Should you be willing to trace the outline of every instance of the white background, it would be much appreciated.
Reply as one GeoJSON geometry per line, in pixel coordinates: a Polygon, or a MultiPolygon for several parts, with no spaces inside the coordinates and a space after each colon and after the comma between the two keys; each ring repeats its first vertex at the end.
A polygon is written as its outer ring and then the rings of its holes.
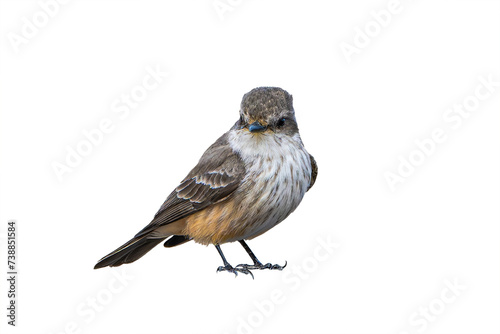
{"type": "MultiPolygon", "coordinates": [[[[1,333],[475,333],[498,333],[500,308],[499,223],[500,178],[499,87],[454,130],[443,118],[446,110],[474,95],[480,76],[500,79],[499,1],[400,1],[399,12],[348,61],[340,49],[343,42],[353,44],[358,30],[374,24],[371,13],[387,9],[389,1],[234,1],[221,18],[210,1],[69,1],[48,22],[16,49],[11,42],[13,34],[22,36],[23,26],[41,11],[40,1],[0,1],[1,214],[2,272],[6,272],[5,232],[8,219],[16,219],[19,227],[18,327],[6,326],[7,285],[1,279],[1,333]],[[167,195],[194,165],[206,148],[236,122],[241,96],[252,88],[265,85],[282,87],[292,94],[303,141],[320,166],[317,182],[294,214],[276,228],[248,243],[262,261],[290,264],[283,272],[258,271],[254,278],[214,272],[221,262],[215,248],[191,243],[168,250],[160,245],[136,263],[118,268],[93,270],[95,262],[130,238],[149,222],[167,195]],[[397,171],[400,156],[407,158],[417,149],[415,141],[430,138],[434,128],[444,129],[448,140],[437,145],[431,155],[391,191],[383,173],[397,171]],[[85,139],[82,131],[94,129],[107,117],[115,126],[82,162],[59,181],[52,167],[53,162],[65,163],[68,146],[74,148],[85,139]],[[170,73],[124,120],[112,108],[113,102],[142,83],[149,66],[170,73]],[[340,245],[329,255],[318,242],[334,241],[340,245]],[[456,296],[447,289],[447,281],[463,286],[456,296]],[[418,314],[431,307],[430,320],[418,314]],[[442,291],[454,301],[443,303],[442,291]],[[279,301],[269,301],[273,295],[281,295],[279,301]],[[122,282],[114,274],[127,275],[122,282]]],[[[233,265],[250,260],[237,243],[221,247],[233,265]]]]}

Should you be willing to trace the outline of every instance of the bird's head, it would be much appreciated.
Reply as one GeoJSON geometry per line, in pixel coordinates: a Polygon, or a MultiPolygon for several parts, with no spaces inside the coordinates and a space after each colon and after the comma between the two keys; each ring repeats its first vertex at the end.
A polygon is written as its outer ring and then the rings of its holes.
{"type": "Polygon", "coordinates": [[[292,136],[298,132],[292,101],[292,96],[283,89],[275,87],[260,87],[252,90],[243,96],[240,109],[240,120],[235,124],[235,128],[245,131],[257,136],[261,134],[276,135],[287,135],[292,136]]]}

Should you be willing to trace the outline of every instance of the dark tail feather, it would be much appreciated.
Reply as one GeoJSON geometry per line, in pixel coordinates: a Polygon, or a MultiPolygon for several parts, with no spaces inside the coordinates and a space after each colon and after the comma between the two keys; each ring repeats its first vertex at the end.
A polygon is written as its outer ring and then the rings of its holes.
{"type": "Polygon", "coordinates": [[[166,238],[152,239],[148,239],[147,235],[138,238],[134,238],[129,241],[111,253],[102,258],[95,266],[94,269],[96,269],[108,266],[114,267],[119,266],[125,263],[132,263],[140,258],[165,239],[166,238]]]}
{"type": "Polygon", "coordinates": [[[171,248],[169,247],[174,247],[185,243],[193,239],[190,238],[190,237],[182,235],[175,235],[170,238],[164,243],[164,247],[171,248]]]}

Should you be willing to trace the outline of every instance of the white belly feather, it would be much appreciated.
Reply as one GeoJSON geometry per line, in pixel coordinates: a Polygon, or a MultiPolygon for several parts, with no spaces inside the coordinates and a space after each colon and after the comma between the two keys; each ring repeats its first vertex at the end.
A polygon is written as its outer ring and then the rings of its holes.
{"type": "Polygon", "coordinates": [[[247,173],[240,191],[247,193],[240,207],[250,212],[241,223],[246,225],[244,239],[250,239],[263,233],[282,221],[297,208],[310,184],[312,171],[310,157],[297,133],[294,137],[265,134],[253,134],[243,130],[232,130],[229,135],[229,142],[233,150],[238,153],[244,161],[247,173]]]}

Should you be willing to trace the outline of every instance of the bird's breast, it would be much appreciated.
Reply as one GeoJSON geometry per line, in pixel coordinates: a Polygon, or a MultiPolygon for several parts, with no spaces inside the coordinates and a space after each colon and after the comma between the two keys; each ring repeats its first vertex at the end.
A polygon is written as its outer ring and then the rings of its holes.
{"type": "Polygon", "coordinates": [[[279,138],[272,136],[261,138],[261,142],[254,142],[255,138],[238,136],[232,138],[230,133],[229,142],[232,148],[242,159],[245,164],[246,174],[238,189],[228,198],[188,217],[185,234],[191,236],[195,241],[205,244],[220,244],[245,239],[251,239],[265,232],[282,221],[297,208],[310,184],[312,170],[309,155],[302,145],[300,138],[279,138]]]}
{"type": "Polygon", "coordinates": [[[247,173],[242,185],[238,191],[242,196],[242,200],[239,206],[247,218],[235,223],[245,227],[245,239],[250,239],[263,233],[282,221],[297,208],[310,184],[312,169],[309,155],[297,134],[296,137],[268,135],[259,137],[239,136],[230,143],[245,163],[247,173]]]}

